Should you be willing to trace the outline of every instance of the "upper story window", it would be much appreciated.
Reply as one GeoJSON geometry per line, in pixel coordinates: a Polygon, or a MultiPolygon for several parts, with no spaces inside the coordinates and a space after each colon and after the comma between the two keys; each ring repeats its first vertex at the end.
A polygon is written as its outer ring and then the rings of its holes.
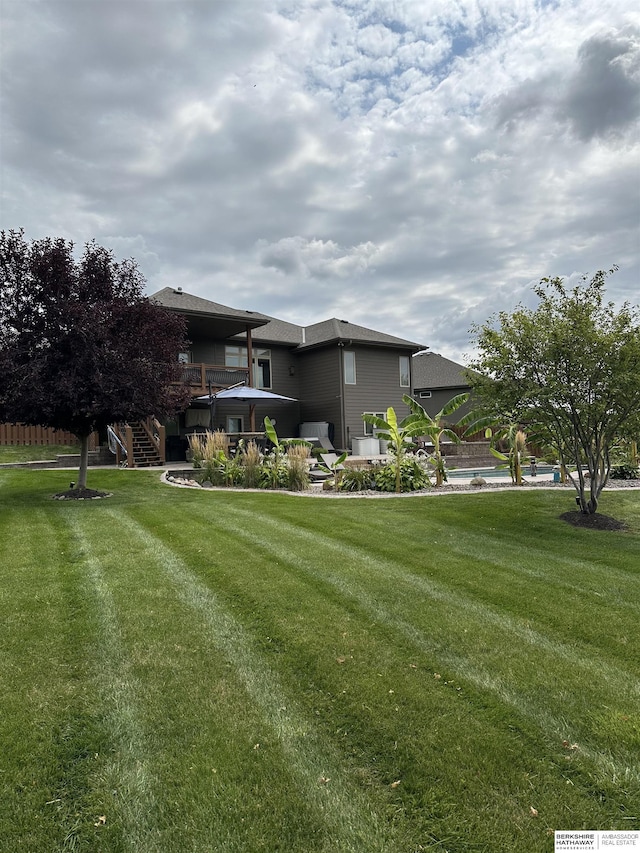
{"type": "Polygon", "coordinates": [[[248,363],[247,348],[243,346],[225,345],[225,366],[230,367],[247,367],[248,363]]]}
{"type": "MultiPolygon", "coordinates": [[[[271,351],[266,349],[253,349],[253,356],[254,380],[255,387],[262,389],[270,389],[272,386],[271,369],[271,351]]],[[[225,345],[225,366],[235,368],[246,368],[248,365],[248,358],[247,347],[231,345],[225,345]]]]}
{"type": "Polygon", "coordinates": [[[410,387],[410,360],[409,356],[399,356],[399,365],[400,387],[410,387]]]}
{"type": "Polygon", "coordinates": [[[347,350],[343,350],[344,364],[344,384],[356,385],[356,367],[355,352],[347,350]]]}
{"type": "Polygon", "coordinates": [[[256,387],[260,389],[269,389],[272,387],[271,370],[271,351],[267,349],[256,349],[254,352],[253,364],[254,368],[254,382],[256,387]]]}

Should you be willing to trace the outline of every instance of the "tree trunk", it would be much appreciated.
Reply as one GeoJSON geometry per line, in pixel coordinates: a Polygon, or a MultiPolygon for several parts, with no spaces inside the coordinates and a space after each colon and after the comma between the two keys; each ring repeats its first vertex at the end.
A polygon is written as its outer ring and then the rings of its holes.
{"type": "Polygon", "coordinates": [[[442,459],[440,447],[440,435],[438,434],[433,436],[434,444],[434,455],[436,463],[436,487],[443,486],[442,465],[442,459]]]}
{"type": "Polygon", "coordinates": [[[588,484],[581,466],[578,467],[578,483],[571,478],[578,494],[578,503],[583,514],[593,514],[597,512],[599,501],[599,497],[608,479],[608,468],[593,464],[589,466],[589,477],[588,484]],[[587,489],[590,495],[587,498],[587,489]]]}
{"type": "Polygon", "coordinates": [[[88,461],[89,441],[90,434],[80,436],[81,447],[80,450],[80,464],[78,476],[77,489],[86,489],[88,461]]]}

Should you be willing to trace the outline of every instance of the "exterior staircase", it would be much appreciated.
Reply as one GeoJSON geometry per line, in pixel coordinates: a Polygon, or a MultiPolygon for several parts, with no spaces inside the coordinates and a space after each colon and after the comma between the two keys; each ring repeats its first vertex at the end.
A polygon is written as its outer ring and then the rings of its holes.
{"type": "Polygon", "coordinates": [[[160,466],[162,462],[159,450],[142,422],[133,422],[130,424],[133,440],[133,455],[134,467],[143,467],[160,466]]]}
{"type": "Polygon", "coordinates": [[[149,418],[144,421],[134,421],[124,424],[116,424],[110,427],[117,440],[117,445],[114,450],[118,464],[131,468],[159,466],[165,464],[165,428],[154,418],[149,418]]]}

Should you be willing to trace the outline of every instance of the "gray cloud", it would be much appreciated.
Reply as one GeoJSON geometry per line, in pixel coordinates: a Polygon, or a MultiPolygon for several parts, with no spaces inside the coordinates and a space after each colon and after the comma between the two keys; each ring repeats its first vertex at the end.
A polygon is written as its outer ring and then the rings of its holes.
{"type": "Polygon", "coordinates": [[[635,121],[640,114],[640,32],[636,32],[631,36],[595,36],[582,44],[578,54],[579,66],[558,106],[558,114],[567,118],[576,134],[585,141],[620,131],[635,121]]]}
{"type": "Polygon", "coordinates": [[[420,341],[454,358],[468,349],[468,326],[499,308],[510,308],[542,275],[566,275],[621,264],[611,283],[613,299],[638,299],[638,33],[627,26],[635,9],[631,0],[530,5],[497,0],[480,8],[475,2],[388,3],[384,0],[255,0],[204,2],[1,0],[2,155],[0,228],[25,227],[29,236],[60,235],[80,243],[94,237],[124,256],[136,255],[152,290],[174,284],[210,299],[304,323],[334,315],[420,341]]]}
{"type": "Polygon", "coordinates": [[[596,35],[583,42],[577,52],[577,63],[565,79],[558,79],[554,74],[544,73],[539,77],[526,79],[514,88],[496,99],[496,124],[513,130],[519,123],[537,122],[544,119],[560,126],[568,124],[574,134],[583,142],[618,134],[634,123],[640,115],[640,31],[627,28],[619,34],[596,35]]]}

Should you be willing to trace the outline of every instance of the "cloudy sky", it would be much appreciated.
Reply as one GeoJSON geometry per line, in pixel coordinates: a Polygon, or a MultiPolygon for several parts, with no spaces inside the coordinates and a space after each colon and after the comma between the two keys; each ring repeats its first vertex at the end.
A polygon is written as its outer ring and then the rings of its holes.
{"type": "Polygon", "coordinates": [[[91,238],[140,263],[151,292],[170,285],[237,308],[254,309],[304,325],[334,316],[414,340],[459,361],[471,350],[469,326],[521,301],[533,305],[530,286],[546,275],[577,276],[619,264],[607,290],[613,301],[640,301],[640,15],[635,0],[177,0],[1,0],[1,229],[24,227],[28,237],[64,236],[80,246],[91,238]]]}

